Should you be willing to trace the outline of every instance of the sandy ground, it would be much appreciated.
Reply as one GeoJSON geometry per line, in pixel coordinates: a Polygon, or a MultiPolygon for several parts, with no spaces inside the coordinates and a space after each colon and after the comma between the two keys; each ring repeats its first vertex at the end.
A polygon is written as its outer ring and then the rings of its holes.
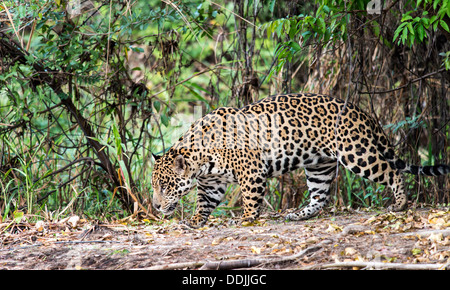
{"type": "Polygon", "coordinates": [[[269,269],[400,269],[408,268],[429,269],[448,268],[450,260],[450,208],[425,208],[396,213],[368,211],[355,211],[326,214],[307,221],[287,222],[277,214],[267,214],[254,223],[237,225],[222,217],[212,218],[202,229],[191,229],[174,221],[151,222],[146,220],[134,221],[130,220],[109,224],[102,224],[73,217],[62,221],[29,223],[24,221],[0,224],[0,269],[234,269],[238,268],[269,269]]]}

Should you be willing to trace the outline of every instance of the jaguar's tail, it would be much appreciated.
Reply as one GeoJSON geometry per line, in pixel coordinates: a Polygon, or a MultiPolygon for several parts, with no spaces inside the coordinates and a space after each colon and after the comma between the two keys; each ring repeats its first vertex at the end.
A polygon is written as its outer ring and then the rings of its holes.
{"type": "Polygon", "coordinates": [[[416,175],[437,176],[444,175],[450,173],[450,165],[440,164],[432,166],[418,166],[409,164],[398,158],[394,157],[390,159],[386,158],[390,165],[401,172],[408,173],[416,175]]]}
{"type": "Polygon", "coordinates": [[[405,164],[405,168],[400,170],[403,172],[418,175],[436,176],[443,175],[450,173],[450,166],[448,165],[440,164],[432,166],[421,166],[411,165],[405,164]]]}
{"type": "Polygon", "coordinates": [[[450,173],[450,165],[440,164],[432,166],[420,166],[412,165],[408,164],[396,156],[394,151],[386,136],[382,130],[381,127],[374,124],[373,127],[374,132],[379,134],[377,141],[377,145],[378,149],[386,160],[389,162],[392,167],[402,172],[408,173],[416,175],[438,176],[443,175],[450,173]]]}
{"type": "Polygon", "coordinates": [[[440,164],[432,166],[419,166],[408,164],[402,160],[394,156],[392,149],[388,154],[384,155],[385,159],[390,163],[391,167],[395,168],[401,172],[408,173],[416,175],[437,176],[444,175],[450,173],[450,165],[440,164]]]}

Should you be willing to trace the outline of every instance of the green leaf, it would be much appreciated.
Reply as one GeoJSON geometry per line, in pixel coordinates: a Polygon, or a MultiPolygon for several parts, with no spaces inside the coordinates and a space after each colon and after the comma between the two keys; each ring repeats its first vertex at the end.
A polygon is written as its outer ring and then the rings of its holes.
{"type": "Polygon", "coordinates": [[[428,28],[430,24],[430,19],[428,18],[421,18],[420,22],[421,22],[426,29],[428,29],[428,28]]]}
{"type": "Polygon", "coordinates": [[[435,0],[433,4],[433,9],[436,10],[438,3],[439,5],[440,0],[435,0]]]}
{"type": "Polygon", "coordinates": [[[277,22],[277,26],[275,30],[276,33],[278,37],[281,37],[282,31],[283,33],[284,22],[285,21],[281,20],[277,22]]]}
{"type": "Polygon", "coordinates": [[[415,31],[414,30],[411,22],[410,21],[407,25],[408,29],[413,36],[415,33],[415,31]]]}
{"type": "Polygon", "coordinates": [[[397,28],[395,32],[393,37],[393,41],[395,41],[398,37],[398,36],[402,30],[402,29],[399,28],[401,27],[397,28]]]}
{"type": "Polygon", "coordinates": [[[193,95],[194,99],[196,99],[205,103],[208,104],[208,101],[198,93],[192,88],[186,85],[182,85],[185,87],[189,90],[192,95],[193,95]]]}
{"type": "Polygon", "coordinates": [[[169,117],[163,114],[159,117],[161,117],[161,121],[164,126],[167,127],[169,126],[169,117]]]}
{"type": "Polygon", "coordinates": [[[405,42],[407,39],[408,33],[408,29],[406,28],[404,28],[402,32],[401,41],[402,39],[402,44],[405,44],[405,42]]]}
{"type": "Polygon", "coordinates": [[[197,84],[193,82],[188,82],[186,83],[193,87],[199,90],[211,95],[211,92],[208,90],[197,84]]]}
{"type": "Polygon", "coordinates": [[[289,22],[290,26],[289,35],[290,39],[294,39],[297,34],[299,31],[299,27],[298,23],[295,19],[291,19],[289,22]]]}
{"type": "Polygon", "coordinates": [[[423,251],[419,248],[414,248],[411,250],[412,254],[413,255],[418,255],[423,251]]]}
{"type": "Polygon", "coordinates": [[[426,35],[425,30],[423,26],[424,25],[417,25],[417,31],[420,42],[423,42],[423,40],[426,35]]]}
{"type": "Polygon", "coordinates": [[[430,19],[430,22],[431,24],[435,22],[437,18],[437,15],[433,15],[430,19]]]}
{"type": "Polygon", "coordinates": [[[408,15],[404,15],[401,20],[401,22],[405,22],[409,20],[411,20],[414,18],[412,16],[408,15]]]}
{"type": "Polygon", "coordinates": [[[272,15],[274,11],[274,5],[275,7],[276,0],[271,0],[269,4],[269,10],[271,13],[272,15]]]}
{"type": "Polygon", "coordinates": [[[13,214],[14,218],[14,220],[16,223],[20,223],[23,217],[24,217],[24,213],[21,211],[19,211],[15,210],[13,214]]]}
{"type": "Polygon", "coordinates": [[[158,113],[160,110],[161,105],[159,101],[154,101],[153,104],[154,109],[155,108],[158,113]]]}
{"type": "Polygon", "coordinates": [[[326,27],[325,20],[322,18],[318,18],[317,21],[318,19],[319,32],[323,34],[325,33],[326,27]]]}
{"type": "Polygon", "coordinates": [[[299,51],[301,50],[301,46],[295,41],[291,41],[287,44],[294,50],[294,53],[299,51]]]}
{"type": "Polygon", "coordinates": [[[408,23],[402,23],[396,30],[394,34],[393,40],[395,41],[400,33],[407,24],[408,23]]]}
{"type": "Polygon", "coordinates": [[[122,153],[121,140],[120,134],[115,121],[114,121],[112,125],[114,141],[115,141],[116,152],[117,156],[121,156],[122,153]]]}
{"type": "Polygon", "coordinates": [[[138,47],[130,46],[129,48],[133,51],[135,52],[142,53],[144,52],[144,49],[140,47],[138,47]]]}
{"type": "Polygon", "coordinates": [[[448,32],[450,33],[450,30],[448,25],[445,21],[441,19],[440,21],[440,25],[448,32]]]}

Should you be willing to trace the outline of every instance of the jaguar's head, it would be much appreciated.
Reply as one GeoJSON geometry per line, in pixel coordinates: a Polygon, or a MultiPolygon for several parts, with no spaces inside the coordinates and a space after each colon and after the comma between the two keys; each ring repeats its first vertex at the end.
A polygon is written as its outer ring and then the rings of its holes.
{"type": "Polygon", "coordinates": [[[189,175],[188,168],[185,157],[180,154],[176,154],[169,152],[162,156],[153,155],[155,159],[155,163],[152,175],[153,199],[153,206],[162,213],[166,215],[171,215],[174,211],[180,199],[192,189],[193,185],[192,179],[189,175]]]}

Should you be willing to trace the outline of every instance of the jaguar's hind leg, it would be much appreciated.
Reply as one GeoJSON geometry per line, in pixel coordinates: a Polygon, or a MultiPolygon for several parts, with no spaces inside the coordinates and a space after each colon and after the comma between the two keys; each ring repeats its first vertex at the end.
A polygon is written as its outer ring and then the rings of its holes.
{"type": "Polygon", "coordinates": [[[403,177],[400,171],[394,168],[394,166],[387,161],[381,154],[377,155],[370,152],[371,150],[362,152],[361,149],[356,151],[356,155],[350,152],[342,152],[339,162],[345,167],[354,173],[377,183],[389,186],[393,192],[394,198],[394,202],[389,208],[389,210],[396,211],[400,211],[405,209],[407,205],[407,195],[406,195],[403,181],[403,177]]]}
{"type": "Polygon", "coordinates": [[[336,168],[337,164],[335,160],[334,162],[323,163],[313,166],[305,168],[305,172],[307,177],[307,183],[310,194],[310,203],[304,208],[300,211],[296,213],[287,214],[286,219],[295,221],[307,219],[316,215],[327,203],[329,199],[330,193],[330,188],[336,174],[336,168]]]}

